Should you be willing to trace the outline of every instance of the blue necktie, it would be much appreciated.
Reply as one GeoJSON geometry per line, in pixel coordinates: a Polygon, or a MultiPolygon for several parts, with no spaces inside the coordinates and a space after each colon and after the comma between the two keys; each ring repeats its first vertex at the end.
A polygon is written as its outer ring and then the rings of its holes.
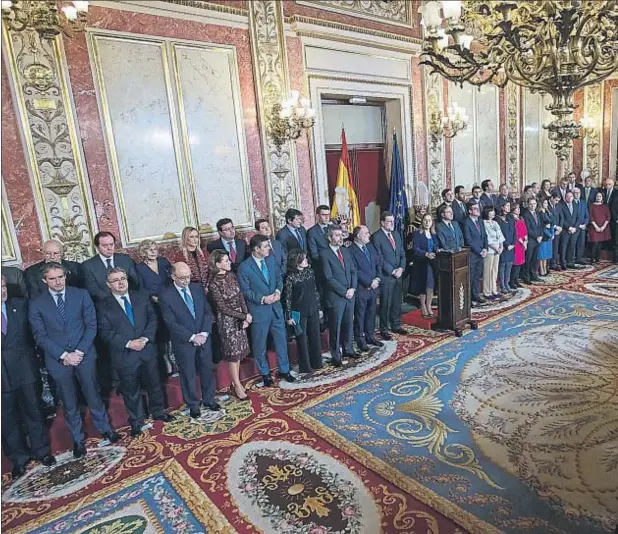
{"type": "Polygon", "coordinates": [[[304,248],[304,242],[299,229],[296,229],[296,233],[298,242],[299,242],[300,248],[304,248]]]}
{"type": "Polygon", "coordinates": [[[269,271],[264,259],[261,262],[261,270],[264,277],[267,282],[269,282],[269,271]]]}
{"type": "Polygon", "coordinates": [[[63,297],[61,293],[56,294],[57,300],[57,305],[58,311],[64,323],[65,322],[66,324],[66,310],[65,303],[63,297]]]}
{"type": "Polygon", "coordinates": [[[185,302],[190,312],[194,319],[196,317],[194,304],[192,298],[185,287],[184,289],[183,287],[182,291],[185,302]]]}
{"type": "Polygon", "coordinates": [[[371,261],[369,252],[366,246],[364,246],[363,245],[362,250],[365,256],[369,262],[371,261]]]}
{"type": "Polygon", "coordinates": [[[132,306],[127,297],[126,296],[122,296],[121,298],[124,304],[125,312],[128,318],[132,325],[135,325],[133,311],[132,306]]]}

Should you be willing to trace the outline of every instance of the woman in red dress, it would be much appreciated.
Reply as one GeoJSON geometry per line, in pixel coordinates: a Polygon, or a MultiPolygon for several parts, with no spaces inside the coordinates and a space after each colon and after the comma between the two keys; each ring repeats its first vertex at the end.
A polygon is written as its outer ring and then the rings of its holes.
{"type": "Polygon", "coordinates": [[[603,203],[603,195],[600,191],[596,193],[594,202],[589,206],[590,222],[588,229],[588,241],[592,243],[592,263],[598,263],[600,260],[600,253],[603,243],[611,238],[611,234],[609,225],[611,218],[609,207],[603,203]]]}
{"type": "Polygon", "coordinates": [[[519,281],[519,275],[521,270],[521,266],[525,263],[525,258],[528,241],[528,232],[525,222],[521,216],[521,208],[519,204],[514,203],[512,213],[515,223],[516,239],[514,253],[514,262],[511,277],[511,281],[510,286],[518,288],[522,287],[519,281]]]}

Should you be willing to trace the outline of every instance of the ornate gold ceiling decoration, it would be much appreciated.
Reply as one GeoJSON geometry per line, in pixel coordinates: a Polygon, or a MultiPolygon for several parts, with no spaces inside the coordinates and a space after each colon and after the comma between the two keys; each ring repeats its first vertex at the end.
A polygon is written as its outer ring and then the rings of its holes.
{"type": "Polygon", "coordinates": [[[391,0],[387,1],[381,0],[296,0],[297,4],[361,17],[386,23],[415,27],[415,20],[412,11],[413,6],[411,0],[391,0]]]}

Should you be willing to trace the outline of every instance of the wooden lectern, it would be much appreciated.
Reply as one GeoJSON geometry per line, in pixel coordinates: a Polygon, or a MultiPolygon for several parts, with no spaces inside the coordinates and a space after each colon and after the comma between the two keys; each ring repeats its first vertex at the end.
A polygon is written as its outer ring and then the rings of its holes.
{"type": "Polygon", "coordinates": [[[441,251],[436,254],[438,289],[438,321],[432,326],[436,330],[449,330],[454,331],[457,337],[461,337],[465,326],[469,324],[474,331],[479,327],[471,318],[471,296],[469,266],[469,248],[464,248],[455,252],[441,251]]]}

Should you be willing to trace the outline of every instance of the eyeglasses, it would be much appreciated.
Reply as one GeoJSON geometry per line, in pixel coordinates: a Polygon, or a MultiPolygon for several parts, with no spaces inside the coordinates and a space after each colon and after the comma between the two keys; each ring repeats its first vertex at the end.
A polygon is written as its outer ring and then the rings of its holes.
{"type": "Polygon", "coordinates": [[[183,276],[174,275],[174,278],[178,280],[189,280],[191,279],[191,275],[183,276]]]}
{"type": "Polygon", "coordinates": [[[113,279],[109,280],[108,280],[110,284],[114,284],[120,282],[126,282],[127,280],[127,278],[123,276],[123,277],[113,279]]]}

